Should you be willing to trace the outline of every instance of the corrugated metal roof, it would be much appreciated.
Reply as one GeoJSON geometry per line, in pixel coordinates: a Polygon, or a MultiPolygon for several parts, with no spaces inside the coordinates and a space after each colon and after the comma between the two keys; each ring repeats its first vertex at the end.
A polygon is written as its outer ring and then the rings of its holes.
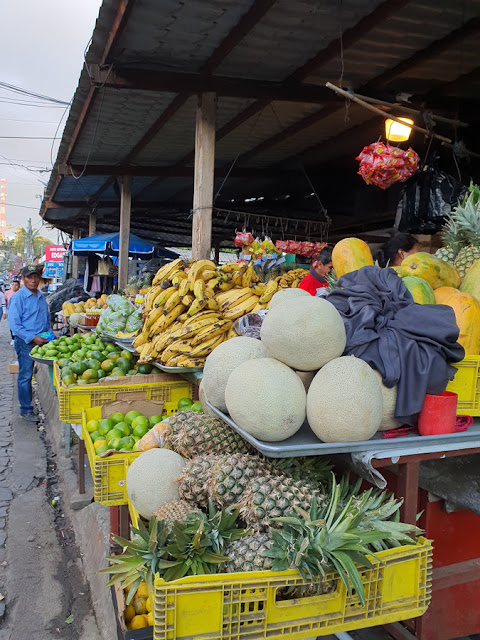
{"type": "MultiPolygon", "coordinates": [[[[342,31],[348,39],[341,59],[339,43],[322,56],[322,63],[302,80],[322,87],[326,81],[337,82],[343,70],[344,82],[357,90],[368,84],[370,96],[394,99],[397,91],[415,93],[418,101],[436,92],[443,115],[456,115],[458,105],[448,106],[448,96],[479,101],[478,78],[460,86],[447,84],[477,69],[480,56],[479,24],[431,57],[417,58],[410,67],[407,60],[480,15],[480,0],[463,3],[446,0],[296,0],[275,0],[262,13],[260,0],[162,0],[127,0],[132,9],[107,61],[113,64],[113,73],[119,68],[197,73],[209,59],[208,73],[232,78],[282,82],[337,39],[342,31]],[[231,47],[218,48],[253,9],[260,14],[231,47]],[[387,72],[402,62],[404,67],[393,76],[387,72]],[[382,73],[381,83],[375,84],[375,78],[382,73]]],[[[104,176],[62,177],[54,171],[48,187],[46,201],[85,203],[85,209],[47,209],[44,217],[52,223],[77,219],[94,206],[119,201],[118,179],[109,179],[108,166],[121,165],[128,156],[131,167],[192,167],[197,97],[166,91],[98,87],[85,116],[82,110],[92,90],[89,75],[84,67],[60,146],[56,166],[66,162],[78,166],[106,165],[104,176]],[[145,138],[145,143],[133,157],[131,151],[145,138]],[[80,133],[72,146],[72,137],[81,122],[80,133]]],[[[298,172],[298,159],[317,176],[319,164],[358,154],[363,146],[381,134],[382,126],[370,113],[352,104],[347,112],[341,100],[336,105],[264,100],[257,103],[255,96],[240,98],[219,96],[217,106],[217,131],[225,131],[216,142],[216,167],[251,169],[251,177],[238,178],[234,171],[223,187],[219,202],[240,201],[251,194],[262,194],[274,204],[277,195],[309,191],[310,187],[298,172]]],[[[155,224],[165,226],[165,210],[172,209],[170,225],[181,219],[172,204],[181,203],[184,215],[180,237],[188,241],[184,228],[191,202],[193,179],[183,172],[158,178],[136,175],[132,180],[133,220],[136,216],[135,201],[152,203],[148,218],[155,221],[155,212],[164,211],[155,224]]],[[[88,66],[99,62],[121,2],[115,0],[104,0],[87,56],[88,66]]],[[[355,174],[340,174],[355,189],[362,187],[355,174]]],[[[108,221],[103,207],[104,228],[114,223],[117,209],[109,210],[108,221]]],[[[343,205],[330,201],[329,208],[355,207],[354,198],[343,205]]],[[[478,139],[475,127],[470,128],[469,143],[478,139]]],[[[225,179],[219,175],[214,187],[216,192],[225,179]]],[[[422,136],[415,136],[414,143],[423,148],[422,136]]],[[[329,183],[316,184],[328,192],[329,183]]]]}

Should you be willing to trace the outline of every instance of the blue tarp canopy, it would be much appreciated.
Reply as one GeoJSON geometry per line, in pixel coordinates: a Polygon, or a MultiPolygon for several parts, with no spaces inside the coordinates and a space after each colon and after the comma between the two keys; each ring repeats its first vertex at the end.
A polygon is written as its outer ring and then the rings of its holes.
{"type": "MultiPolygon", "coordinates": [[[[104,234],[73,240],[70,246],[71,253],[78,256],[85,256],[91,253],[95,253],[112,256],[118,256],[119,250],[119,232],[104,234]]],[[[133,234],[129,235],[129,256],[138,259],[147,259],[155,257],[162,258],[177,258],[178,254],[163,248],[157,247],[147,242],[133,234]]]]}

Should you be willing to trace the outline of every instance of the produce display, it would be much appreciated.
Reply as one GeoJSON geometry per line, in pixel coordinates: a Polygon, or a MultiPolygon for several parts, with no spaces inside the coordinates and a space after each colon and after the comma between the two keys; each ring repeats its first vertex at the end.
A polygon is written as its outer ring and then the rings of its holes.
{"type": "MultiPolygon", "coordinates": [[[[337,478],[332,474],[330,465],[323,458],[267,460],[253,452],[220,452],[221,438],[212,439],[213,430],[229,428],[220,421],[190,412],[184,412],[168,422],[167,437],[170,449],[158,449],[142,453],[129,468],[126,484],[128,494],[141,516],[149,522],[132,528],[132,541],[115,538],[125,551],[109,558],[111,565],[101,570],[112,575],[109,583],[129,587],[126,602],[134,607],[138,587],[144,582],[152,593],[154,576],[158,573],[166,582],[186,576],[228,572],[275,571],[296,568],[305,582],[294,591],[285,589],[277,595],[279,600],[333,591],[335,584],[325,579],[326,572],[335,570],[351,592],[354,588],[361,602],[366,602],[360,572],[362,566],[369,566],[367,555],[387,548],[413,543],[420,530],[397,521],[400,502],[380,490],[360,491],[361,480],[351,485],[347,476],[337,478]],[[190,448],[181,455],[176,443],[190,441],[190,448]],[[178,437],[183,432],[195,433],[195,439],[178,437]],[[195,451],[196,442],[202,442],[202,455],[195,451]]],[[[133,609],[128,609],[128,617],[133,621],[133,609]]]]}
{"type": "Polygon", "coordinates": [[[98,300],[95,298],[90,298],[86,301],[78,302],[74,303],[67,301],[62,304],[62,312],[65,317],[70,317],[71,321],[75,323],[78,318],[71,318],[75,314],[82,314],[92,309],[106,309],[106,303],[107,297],[104,293],[98,300]]]}
{"type": "Polygon", "coordinates": [[[147,417],[137,411],[133,410],[124,414],[120,412],[115,413],[109,417],[100,420],[94,419],[87,422],[86,428],[92,440],[96,454],[100,455],[112,450],[124,452],[137,450],[139,441],[154,427],[162,421],[165,416],[155,415],[147,417]]]}
{"type": "Polygon", "coordinates": [[[135,590],[130,586],[125,587],[124,593],[125,598],[128,602],[125,607],[124,614],[125,622],[128,630],[135,630],[153,626],[154,623],[150,597],[146,582],[141,581],[135,590]]]}
{"type": "Polygon", "coordinates": [[[58,361],[61,374],[61,381],[67,387],[97,383],[99,379],[106,377],[118,377],[148,374],[152,372],[152,366],[139,363],[137,357],[129,351],[125,350],[112,343],[104,341],[95,335],[89,334],[81,336],[77,334],[73,336],[59,338],[41,347],[37,346],[32,349],[31,355],[58,361]]]}
{"type": "Polygon", "coordinates": [[[97,334],[113,337],[135,337],[142,327],[142,321],[139,311],[132,303],[122,296],[113,294],[109,296],[106,301],[107,307],[101,314],[100,319],[95,330],[97,334]]]}
{"type": "Polygon", "coordinates": [[[246,314],[267,308],[272,297],[281,288],[296,287],[308,272],[301,269],[283,271],[274,267],[268,273],[269,281],[261,282],[265,275],[262,269],[256,268],[252,264],[232,262],[218,267],[210,260],[202,260],[186,265],[181,258],[162,267],[154,277],[151,288],[145,297],[143,326],[141,333],[134,341],[134,345],[140,355],[140,362],[145,363],[157,361],[169,367],[202,367],[207,356],[221,343],[237,335],[233,329],[233,322],[246,314]]]}

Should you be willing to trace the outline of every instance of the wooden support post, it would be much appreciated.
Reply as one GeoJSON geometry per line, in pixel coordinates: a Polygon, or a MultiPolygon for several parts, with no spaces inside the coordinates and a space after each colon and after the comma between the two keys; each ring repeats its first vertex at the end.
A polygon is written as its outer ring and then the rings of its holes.
{"type": "Polygon", "coordinates": [[[88,233],[89,237],[96,235],[96,211],[92,211],[89,215],[89,231],[88,233]]]}
{"type": "Polygon", "coordinates": [[[214,178],[215,144],[216,95],[212,92],[207,92],[199,96],[196,121],[194,181],[192,241],[192,255],[194,260],[210,258],[211,252],[212,217],[214,178]]]}
{"type": "Polygon", "coordinates": [[[118,284],[118,289],[125,289],[128,281],[129,238],[130,234],[131,202],[131,176],[123,176],[122,181],[120,212],[120,225],[119,248],[118,284]]]}
{"type": "MultiPolygon", "coordinates": [[[[72,261],[72,278],[78,278],[79,273],[79,257],[74,255],[72,261]]],[[[72,239],[75,240],[80,239],[81,235],[80,230],[76,229],[74,231],[73,229],[72,239]]]]}
{"type": "Polygon", "coordinates": [[[218,242],[215,244],[214,253],[214,260],[216,264],[219,264],[220,258],[220,242],[218,242]]]}

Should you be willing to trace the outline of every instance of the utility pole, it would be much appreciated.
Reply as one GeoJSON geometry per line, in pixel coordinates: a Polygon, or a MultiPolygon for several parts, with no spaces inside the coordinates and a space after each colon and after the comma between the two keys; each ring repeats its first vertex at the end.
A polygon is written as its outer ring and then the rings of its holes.
{"type": "Polygon", "coordinates": [[[33,231],[31,222],[31,218],[29,218],[27,227],[26,248],[27,264],[31,264],[33,260],[33,231]]]}

